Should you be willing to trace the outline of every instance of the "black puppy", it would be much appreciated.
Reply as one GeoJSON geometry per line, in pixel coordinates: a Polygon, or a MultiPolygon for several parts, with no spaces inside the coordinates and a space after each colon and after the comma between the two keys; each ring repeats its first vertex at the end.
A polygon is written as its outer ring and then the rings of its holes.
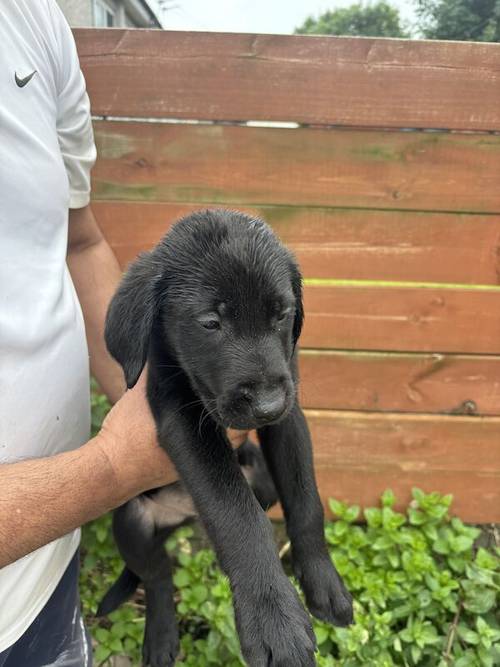
{"type": "MultiPolygon", "coordinates": [[[[269,521],[247,483],[225,435],[225,428],[258,429],[262,450],[284,509],[294,568],[311,614],[341,627],[352,623],[352,601],[329,557],[324,538],[323,512],[315,481],[309,432],[295,394],[298,381],[296,347],[303,321],[301,278],[296,262],[264,222],[236,212],[213,210],[192,214],[177,223],[154,250],[141,256],[129,269],[111,303],[106,324],[106,340],[109,351],[123,367],[128,387],[133,387],[148,360],[148,399],[157,426],[159,441],[173,461],[214,546],[220,564],[230,581],[242,654],[250,667],[313,667],[315,642],[310,620],[279,561],[269,521]]],[[[144,660],[154,667],[172,666],[177,650],[177,631],[170,628],[173,609],[170,567],[163,549],[152,548],[161,521],[143,518],[142,503],[132,501],[116,513],[113,530],[131,571],[144,582],[147,606],[144,660]]],[[[122,588],[135,588],[137,579],[125,573],[122,588]]],[[[158,505],[170,493],[155,491],[158,505]]]]}

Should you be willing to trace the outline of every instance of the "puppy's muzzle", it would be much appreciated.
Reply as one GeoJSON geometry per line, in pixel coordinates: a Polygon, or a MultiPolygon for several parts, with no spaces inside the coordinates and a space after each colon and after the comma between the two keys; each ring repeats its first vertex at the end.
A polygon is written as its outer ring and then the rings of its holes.
{"type": "Polygon", "coordinates": [[[293,402],[293,384],[285,378],[280,378],[275,381],[260,386],[245,384],[241,384],[226,395],[225,399],[222,403],[219,411],[226,425],[241,429],[250,429],[262,427],[280,421],[288,412],[293,402]]]}
{"type": "Polygon", "coordinates": [[[284,414],[286,407],[286,392],[281,389],[276,389],[271,391],[259,392],[250,403],[250,407],[254,417],[259,424],[266,424],[277,420],[284,414]]]}

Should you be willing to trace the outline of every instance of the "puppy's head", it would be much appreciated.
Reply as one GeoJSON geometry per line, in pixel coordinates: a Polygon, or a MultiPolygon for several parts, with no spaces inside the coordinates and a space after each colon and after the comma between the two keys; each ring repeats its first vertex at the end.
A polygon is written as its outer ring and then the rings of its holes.
{"type": "MultiPolygon", "coordinates": [[[[123,367],[128,387],[135,384],[145,364],[152,338],[156,349],[163,350],[170,366],[180,366],[188,378],[193,390],[202,400],[207,411],[220,424],[237,428],[254,428],[280,421],[293,406],[295,395],[292,360],[303,322],[301,277],[294,259],[262,220],[231,211],[213,210],[192,214],[177,223],[152,252],[140,256],[128,271],[111,303],[106,324],[106,342],[111,353],[123,367]]],[[[178,368],[164,368],[163,373],[178,373],[178,368]]]]}

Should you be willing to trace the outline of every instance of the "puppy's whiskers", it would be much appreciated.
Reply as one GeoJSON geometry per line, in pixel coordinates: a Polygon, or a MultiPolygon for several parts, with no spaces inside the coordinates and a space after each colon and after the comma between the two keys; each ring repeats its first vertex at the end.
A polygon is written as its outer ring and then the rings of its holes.
{"type": "Polygon", "coordinates": [[[198,427],[198,434],[201,439],[202,437],[202,429],[203,425],[207,420],[210,416],[217,425],[217,420],[213,418],[217,411],[216,399],[207,399],[205,402],[209,404],[214,403],[213,407],[208,407],[205,405],[200,415],[198,427]]]}
{"type": "Polygon", "coordinates": [[[184,409],[198,405],[203,405],[203,403],[200,398],[182,405],[176,410],[171,414],[176,415],[180,413],[184,409]]]}

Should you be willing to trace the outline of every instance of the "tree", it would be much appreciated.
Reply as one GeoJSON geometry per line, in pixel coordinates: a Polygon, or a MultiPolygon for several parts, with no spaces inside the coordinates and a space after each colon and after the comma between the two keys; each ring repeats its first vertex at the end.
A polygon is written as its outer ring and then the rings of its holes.
{"type": "Polygon", "coordinates": [[[474,41],[500,42],[500,0],[416,0],[418,14],[420,21],[420,28],[423,36],[429,39],[459,40],[474,41]]]}
{"type": "Polygon", "coordinates": [[[358,2],[348,7],[325,12],[317,18],[311,16],[306,19],[303,25],[296,29],[297,34],[347,35],[354,36],[395,37],[408,37],[401,25],[399,11],[383,0],[375,3],[368,3],[358,2]]]}

